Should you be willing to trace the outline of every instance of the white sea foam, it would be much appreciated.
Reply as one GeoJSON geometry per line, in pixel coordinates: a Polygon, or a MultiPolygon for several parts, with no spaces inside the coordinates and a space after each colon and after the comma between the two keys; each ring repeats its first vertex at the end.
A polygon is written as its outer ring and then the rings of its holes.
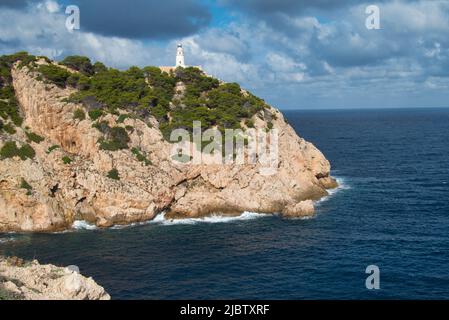
{"type": "Polygon", "coordinates": [[[110,228],[110,229],[117,230],[128,228],[130,228],[144,225],[152,223],[153,221],[149,220],[151,221],[138,222],[124,225],[115,225],[111,227],[110,228]]]}
{"type": "Polygon", "coordinates": [[[351,189],[351,186],[348,184],[346,179],[341,177],[336,177],[335,179],[337,180],[338,186],[338,187],[333,189],[327,190],[328,194],[328,195],[316,201],[315,204],[318,206],[324,202],[329,200],[332,197],[338,193],[343,190],[347,190],[351,189]]]}
{"type": "Polygon", "coordinates": [[[96,230],[97,228],[96,226],[87,222],[82,220],[78,220],[73,223],[72,228],[78,230],[96,230]]]}
{"type": "Polygon", "coordinates": [[[236,221],[242,221],[251,220],[264,217],[273,216],[269,214],[260,214],[252,212],[245,212],[238,216],[228,216],[220,214],[212,214],[214,215],[198,218],[169,219],[165,217],[165,213],[159,214],[152,222],[152,223],[164,225],[179,225],[186,224],[209,223],[224,223],[236,221]]]}
{"type": "MultiPolygon", "coordinates": [[[[170,219],[165,217],[166,213],[162,212],[156,216],[153,220],[144,222],[134,223],[126,225],[116,225],[111,227],[110,229],[121,229],[145,225],[148,224],[155,224],[168,226],[173,225],[191,225],[199,223],[225,223],[237,221],[246,221],[275,215],[275,213],[271,214],[263,214],[252,212],[245,212],[237,216],[231,216],[220,214],[213,214],[209,216],[198,218],[192,218],[170,219]]],[[[342,190],[347,190],[351,188],[344,178],[338,177],[336,179],[338,183],[338,187],[334,189],[328,190],[328,196],[324,197],[314,203],[318,206],[322,203],[328,200],[333,196],[342,190]]],[[[99,229],[94,225],[88,223],[88,222],[80,220],[74,222],[72,228],[76,230],[94,230],[99,229]]],[[[306,220],[314,217],[302,217],[297,219],[306,220]]]]}
{"type": "Polygon", "coordinates": [[[11,237],[7,237],[9,238],[0,238],[0,244],[10,242],[15,241],[15,238],[11,237]]]}

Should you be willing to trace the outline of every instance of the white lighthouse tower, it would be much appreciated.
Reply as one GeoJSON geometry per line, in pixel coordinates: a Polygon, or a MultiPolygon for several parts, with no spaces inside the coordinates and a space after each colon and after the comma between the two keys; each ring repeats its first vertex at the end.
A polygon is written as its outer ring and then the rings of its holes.
{"type": "Polygon", "coordinates": [[[183,49],[182,44],[178,44],[177,48],[176,63],[176,67],[180,67],[185,68],[185,64],[184,53],[183,49]]]}

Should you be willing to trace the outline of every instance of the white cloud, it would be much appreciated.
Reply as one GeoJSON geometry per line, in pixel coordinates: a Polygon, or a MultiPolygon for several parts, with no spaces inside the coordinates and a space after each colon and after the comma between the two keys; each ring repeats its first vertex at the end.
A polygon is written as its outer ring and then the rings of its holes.
{"type": "Polygon", "coordinates": [[[11,53],[17,51],[25,50],[37,55],[45,55],[51,58],[59,58],[66,55],[73,54],[85,55],[115,67],[123,68],[132,65],[139,65],[162,64],[166,60],[162,49],[154,45],[146,45],[141,41],[112,37],[108,37],[80,31],[69,33],[65,26],[66,16],[58,10],[59,6],[54,0],[38,4],[26,11],[7,9],[0,9],[0,41],[4,43],[1,48],[2,53],[11,53]]]}
{"type": "Polygon", "coordinates": [[[48,12],[51,13],[55,13],[60,11],[60,6],[56,1],[48,0],[45,2],[45,6],[48,12]]]}
{"type": "Polygon", "coordinates": [[[276,24],[260,20],[240,19],[219,28],[210,28],[192,36],[161,43],[149,42],[106,36],[80,31],[69,33],[65,27],[65,15],[58,1],[48,0],[25,10],[0,9],[0,54],[28,49],[31,53],[57,58],[70,54],[85,55],[114,67],[125,68],[134,65],[173,65],[176,44],[179,40],[184,44],[187,64],[201,66],[210,74],[226,81],[235,81],[271,102],[281,106],[298,106],[300,100],[315,105],[330,105],[347,106],[366,103],[366,94],[370,97],[370,104],[381,103],[388,97],[399,103],[402,94],[403,103],[415,103],[409,98],[441,90],[448,90],[449,76],[449,1],[394,1],[380,5],[382,30],[366,30],[364,5],[357,5],[346,11],[336,11],[334,17],[331,11],[325,20],[313,16],[276,14],[276,24]]]}

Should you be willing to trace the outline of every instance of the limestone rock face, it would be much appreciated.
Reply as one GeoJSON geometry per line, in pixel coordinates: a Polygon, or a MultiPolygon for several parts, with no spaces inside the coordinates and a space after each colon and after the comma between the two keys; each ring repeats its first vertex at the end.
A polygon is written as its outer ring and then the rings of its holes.
{"type": "Polygon", "coordinates": [[[310,200],[300,201],[299,203],[290,205],[285,208],[282,213],[282,216],[287,218],[296,217],[308,217],[314,214],[314,208],[313,201],[310,200]]]}
{"type": "MultiPolygon", "coordinates": [[[[74,89],[62,89],[35,79],[35,75],[26,68],[16,69],[12,71],[14,89],[25,119],[24,126],[46,139],[40,143],[30,143],[36,152],[35,159],[23,161],[18,158],[1,160],[0,169],[0,231],[56,231],[70,228],[75,220],[85,220],[101,227],[152,220],[159,212],[166,211],[168,215],[177,218],[202,216],[214,213],[235,214],[250,211],[261,213],[286,213],[290,216],[295,215],[313,214],[313,210],[295,206],[303,201],[319,199],[327,194],[326,189],[335,187],[336,183],[330,176],[330,164],[320,151],[310,143],[297,136],[293,128],[286,123],[281,113],[272,107],[269,113],[277,115],[270,120],[279,133],[279,162],[274,175],[264,175],[261,163],[237,165],[181,165],[171,160],[170,156],[172,145],[164,140],[155,118],[150,118],[150,125],[138,119],[127,118],[123,124],[133,128],[130,138],[129,149],[112,152],[100,150],[98,143],[101,133],[93,125],[92,119],[75,120],[73,114],[76,109],[85,109],[82,105],[64,102],[74,89]],[[147,154],[151,164],[147,166],[130,151],[134,147],[147,154]],[[19,188],[22,177],[34,188],[31,192],[19,188]],[[120,175],[119,181],[107,177],[108,172],[115,167],[120,175]],[[66,155],[73,161],[66,165],[61,159],[66,155]],[[61,147],[49,152],[49,148],[55,145],[61,147]]],[[[101,117],[99,121],[107,121],[111,127],[117,124],[117,116],[109,114],[101,117]]],[[[20,128],[14,138],[19,145],[27,140],[20,128]]],[[[266,124],[255,115],[254,120],[256,127],[264,128],[266,124]]],[[[0,146],[7,140],[0,135],[0,146]]]]}
{"type": "Polygon", "coordinates": [[[5,294],[6,292],[8,299],[39,300],[110,300],[111,298],[108,293],[91,278],[87,278],[75,271],[70,270],[69,268],[57,267],[53,265],[40,265],[38,261],[34,261],[26,263],[17,258],[13,259],[11,258],[7,259],[0,257],[0,290],[5,294]]]}

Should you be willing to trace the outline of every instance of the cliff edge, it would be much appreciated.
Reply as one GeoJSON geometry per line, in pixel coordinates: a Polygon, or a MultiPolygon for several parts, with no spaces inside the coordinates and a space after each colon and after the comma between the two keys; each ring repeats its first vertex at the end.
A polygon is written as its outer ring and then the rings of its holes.
{"type": "Polygon", "coordinates": [[[0,300],[111,300],[109,294],[91,278],[87,278],[83,276],[76,271],[69,268],[57,267],[53,265],[41,265],[38,261],[26,262],[19,258],[14,257],[8,258],[0,257],[0,300]]]}
{"type": "Polygon", "coordinates": [[[0,231],[56,231],[70,228],[75,220],[85,220],[101,227],[147,221],[164,211],[172,218],[195,217],[217,213],[234,215],[247,211],[262,213],[279,213],[288,218],[313,215],[313,201],[327,195],[326,189],[338,186],[330,174],[330,163],[317,148],[298,136],[279,111],[234,84],[221,83],[196,70],[182,69],[170,74],[148,67],[142,70],[134,67],[127,71],[110,70],[98,63],[94,65],[84,59],[82,63],[56,63],[47,59],[21,54],[7,59],[10,74],[0,77],[0,85],[3,91],[10,90],[0,100],[0,114],[3,118],[0,128],[0,231]],[[268,176],[261,173],[261,164],[181,165],[170,158],[172,144],[167,141],[167,132],[173,128],[188,127],[188,121],[201,117],[208,127],[224,128],[231,127],[265,129],[276,128],[279,133],[279,160],[276,173],[268,176]]]}

